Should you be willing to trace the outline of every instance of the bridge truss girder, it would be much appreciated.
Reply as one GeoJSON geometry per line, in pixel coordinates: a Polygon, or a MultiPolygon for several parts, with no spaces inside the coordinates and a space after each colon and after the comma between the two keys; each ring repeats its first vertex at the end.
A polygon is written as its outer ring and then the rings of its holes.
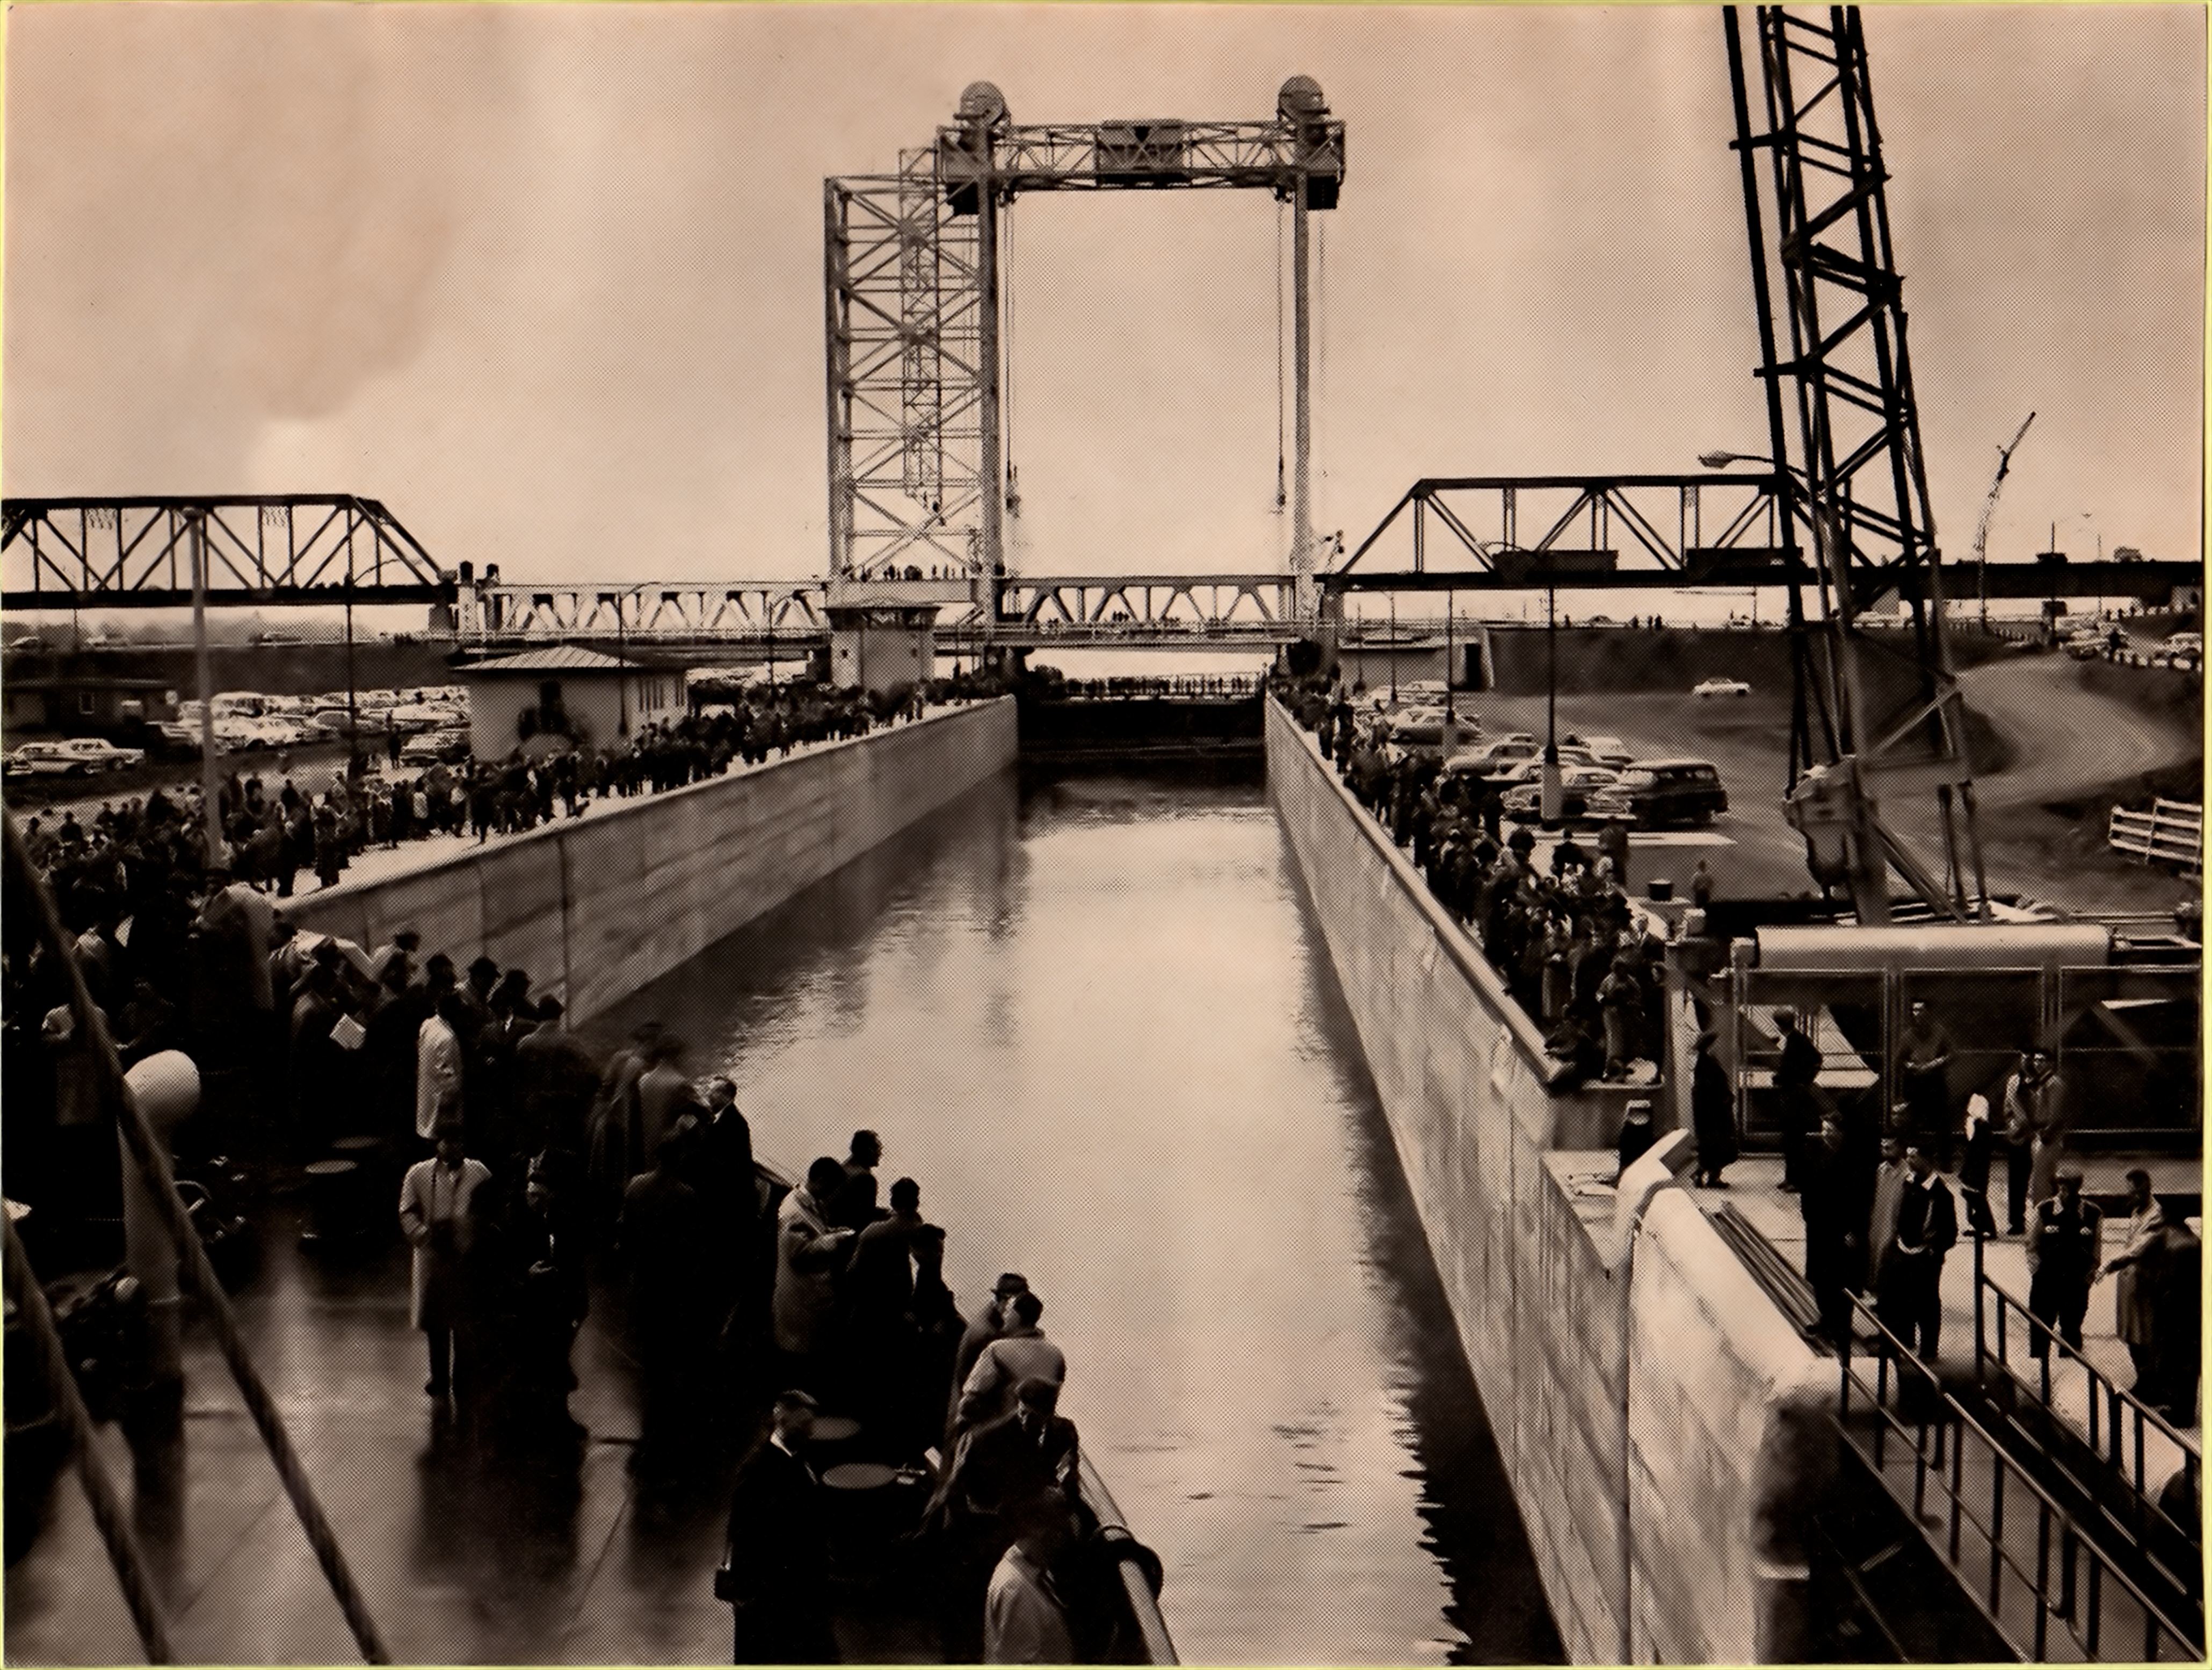
{"type": "Polygon", "coordinates": [[[184,607],[194,601],[194,539],[206,553],[206,601],[216,606],[417,604],[453,600],[456,582],[379,501],[348,495],[11,498],[0,503],[0,609],[184,607]]]}
{"type": "MultiPolygon", "coordinates": [[[[1266,627],[1290,621],[1294,614],[1291,576],[1250,575],[1133,575],[1108,576],[1010,577],[1000,593],[999,622],[1064,628],[1125,625],[1135,631],[1170,622],[1181,628],[1213,625],[1266,627]]],[[[973,610],[947,624],[958,625],[980,618],[981,611],[973,610]]]]}
{"type": "Polygon", "coordinates": [[[1576,584],[1599,585],[1615,574],[1625,585],[1638,567],[1685,580],[1725,582],[1735,571],[1773,565],[1784,557],[1778,520],[1784,511],[1770,478],[1721,474],[1425,478],[1414,483],[1344,562],[1322,579],[1325,590],[1389,589],[1388,578],[1431,574],[1430,531],[1433,525],[1446,535],[1443,559],[1486,588],[1537,585],[1572,576],[1576,584]],[[1352,573],[1395,527],[1401,530],[1407,566],[1398,576],[1352,573]]]}
{"type": "Polygon", "coordinates": [[[526,642],[563,642],[581,639],[635,639],[641,642],[762,638],[781,632],[795,637],[824,631],[823,582],[817,580],[728,582],[587,582],[548,588],[501,582],[478,582],[464,592],[459,632],[465,638],[526,642]]]}

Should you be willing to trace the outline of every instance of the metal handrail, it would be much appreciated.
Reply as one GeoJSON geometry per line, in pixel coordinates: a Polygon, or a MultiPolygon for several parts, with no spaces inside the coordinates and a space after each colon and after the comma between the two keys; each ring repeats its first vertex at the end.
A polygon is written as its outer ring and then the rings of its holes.
{"type": "MultiPolygon", "coordinates": [[[[2051,1348],[2054,1346],[2080,1366],[2088,1383],[2087,1442],[2113,1475],[2131,1486],[2136,1502],[2192,1545],[2202,1540],[2198,1531],[2173,1519],[2159,1503],[2146,1473],[2146,1429],[2155,1429],[2179,1450],[2193,1499],[2198,1499],[2203,1480],[2203,1459],[2199,1446],[2071,1346],[2061,1334],[1984,1272],[1977,1271],[1977,1341],[1984,1343],[1977,1367],[1988,1361],[1985,1328],[1978,1322],[1990,1295],[1996,1300],[1994,1361],[2014,1385],[2030,1393],[2045,1410],[2063,1421],[2052,1400],[2051,1348]],[[2033,1379],[2015,1371],[2010,1359],[2008,1317],[2016,1311],[2026,1323],[2031,1344],[2039,1335],[2045,1348],[2033,1379]],[[2124,1417],[2132,1434],[2132,1445],[2123,1444],[2124,1417]]],[[[2202,1566],[2192,1566],[2175,1578],[2192,1595],[2203,1592],[2202,1566]]],[[[2132,1532],[2141,1542],[2141,1527],[2132,1532]]]]}
{"type": "Polygon", "coordinates": [[[1939,1544],[1923,1520],[1930,1484],[1949,1505],[1938,1551],[1952,1570],[1963,1579],[1962,1533],[1971,1526],[1990,1550],[1986,1592],[1970,1585],[1966,1591],[1993,1628],[2034,1662],[2050,1658],[2049,1620],[2057,1616],[2083,1658],[2101,1661],[2106,1584],[2116,1585],[2139,1606],[2145,1624],[2139,1653],[2131,1641],[2120,1661],[2201,1661],[2202,1650],[2193,1637],[2166,1617],[2094,1540],[2078,1532],[2075,1521],[1879,1320],[1862,1299],[1850,1295],[1853,1313],[1875,1337],[1877,1365],[1871,1387],[1855,1371],[1850,1350],[1839,1351],[1840,1400],[1834,1421],[1842,1441],[1867,1459],[1882,1488],[1911,1515],[1932,1547],[1939,1544]],[[2036,1551],[2032,1569],[2004,1540],[2008,1492],[2023,1490],[2036,1516],[2036,1551]],[[1986,1517],[1966,1501],[1965,1454],[1969,1437],[1980,1443],[1990,1460],[1990,1500],[1986,1517]],[[2008,1571],[2033,1598],[2032,1640],[2018,1642],[2003,1622],[2004,1580],[2008,1571]],[[1909,1496],[1900,1493],[1886,1472],[1886,1443],[1892,1434],[1913,1448],[1913,1478],[1909,1496]],[[1869,1455],[1856,1441],[1849,1423],[1855,1387],[1877,1417],[1869,1455]],[[1937,1420],[1905,1422],[1897,1412],[1907,1384],[1917,1380],[1937,1420]],[[2086,1606],[2077,1569],[2087,1565],[2086,1606]],[[1897,1397],[1891,1395],[1892,1364],[1896,1368],[1897,1397]],[[1932,1425],[1937,1435],[1932,1450],[1927,1437],[1932,1425]],[[2167,1641],[2176,1650],[2160,1654],[2167,1641]]]}
{"type": "Polygon", "coordinates": [[[1084,1498],[1098,1524],[1102,1539],[1114,1551],[1116,1572],[1149,1665],[1174,1665],[1180,1661],[1158,1603],[1158,1563],[1156,1556],[1136,1541],[1122,1514],[1086,1451],[1079,1456],[1079,1483],[1084,1498]]]}

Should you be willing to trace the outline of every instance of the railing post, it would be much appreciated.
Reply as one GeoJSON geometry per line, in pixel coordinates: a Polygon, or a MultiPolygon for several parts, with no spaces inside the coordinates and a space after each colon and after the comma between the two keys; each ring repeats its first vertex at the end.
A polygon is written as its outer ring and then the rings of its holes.
{"type": "Polygon", "coordinates": [[[2036,1573],[2033,1594],[2035,1615],[2033,1655],[2036,1662],[2044,1662],[2048,1657],[2048,1637],[2051,1541],[2051,1517],[2048,1504],[2038,1502],[2036,1573]]]}
{"type": "MultiPolygon", "coordinates": [[[[1875,1461],[1878,1471],[1885,1465],[1886,1440],[1888,1425],[1888,1380],[1889,1360],[1887,1352],[1877,1351],[1877,1372],[1874,1401],[1876,1416],[1875,1425],[1875,1461]]],[[[1839,1355],[1849,1348],[1839,1344],[1839,1355]]]]}
{"type": "Polygon", "coordinates": [[[2056,1615],[2070,1622],[2075,1617],[2079,1557],[2082,1544],[2069,1518],[2061,1523],[2059,1544],[2060,1571],[2060,1601],[2056,1615]]]}
{"type": "Polygon", "coordinates": [[[1962,1511],[1961,1496],[1963,1485],[1963,1453],[1966,1439],[1965,1425],[1960,1422],[1952,1443],[1950,1485],[1951,1508],[1948,1536],[1948,1563],[1954,1569],[1959,1565],[1960,1555],[1962,1511]]]}
{"type": "MultiPolygon", "coordinates": [[[[1974,1320],[1975,1345],[1975,1362],[1978,1382],[1982,1377],[1982,1369],[1986,1358],[1985,1311],[1984,1287],[1986,1283],[1984,1246],[1985,1239],[1978,1216],[1973,1224],[1973,1259],[1975,1289],[1974,1320]]],[[[1983,1192],[1984,1212],[1988,1212],[1988,1192],[1986,1186],[1983,1192]]]]}
{"type": "Polygon", "coordinates": [[[2083,1643],[2088,1659],[2097,1659],[2101,1630],[2101,1591],[2102,1562],[2093,1559],[2089,1563],[2087,1612],[2083,1643]]]}
{"type": "Polygon", "coordinates": [[[1990,1549],[1990,1611],[1993,1616],[1998,1612],[2001,1602],[2001,1582],[2003,1568],[2003,1548],[2006,1471],[2001,1460],[1993,1460],[1990,1527],[1989,1532],[1990,1549]]]}

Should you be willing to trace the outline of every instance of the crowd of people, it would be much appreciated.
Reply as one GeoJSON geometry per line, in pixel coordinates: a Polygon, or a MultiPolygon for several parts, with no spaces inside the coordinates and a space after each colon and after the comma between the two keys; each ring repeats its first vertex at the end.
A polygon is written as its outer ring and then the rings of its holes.
{"type": "MultiPolygon", "coordinates": [[[[1772,1105],[1781,1133],[1785,1190],[1798,1194],[1807,1234],[1806,1271],[1828,1338],[1847,1336],[1852,1293],[1869,1295],[1883,1326],[1924,1359],[1939,1350],[1941,1269],[1960,1232],[1960,1201],[1975,1233],[1996,1235],[1990,1175],[2000,1155],[2007,1234],[2026,1244],[2037,1356],[2054,1335],[2077,1352],[2092,1285],[2114,1275],[2118,1331],[2136,1361],[2136,1395],[2182,1425],[2194,1424],[2200,1353],[2199,1242],[2177,1212],[2161,1209],[2140,1167],[2127,1174],[2132,1209],[2125,1248],[2110,1261],[2102,1258],[2102,1213],[2083,1193],[2083,1169],[2069,1151],[2072,1106],[2050,1051],[2032,1047],[2004,1082],[1995,1116],[1985,1095],[1967,1098],[1962,1129],[1948,1083],[1954,1046],[1922,999],[1894,1045],[1898,1103],[1862,1128],[1820,1082],[1824,1057],[1791,1008],[1776,1009],[1772,1105]],[[1942,1173],[1959,1149],[1956,1196],[1942,1173]]],[[[1318,677],[1279,684],[1277,692],[1362,806],[1412,858],[1438,900],[1469,930],[1519,1006],[1547,1028],[1547,1048],[1586,1078],[1647,1080],[1662,1053],[1664,940],[1628,901],[1629,850],[1624,827],[1609,822],[1589,850],[1567,831],[1540,871],[1526,825],[1502,835],[1502,795],[1484,776],[1454,772],[1393,743],[1384,710],[1338,683],[1318,677]]],[[[1698,1185],[1719,1187],[1739,1152],[1735,1086],[1709,1030],[1691,1048],[1689,1087],[1698,1185]]],[[[1654,1140],[1649,1101],[1627,1103],[1620,1155],[1623,1170],[1654,1140]]],[[[1702,860],[1689,887],[1693,906],[1710,905],[1713,879],[1702,860]]]]}
{"type": "MultiPolygon", "coordinates": [[[[760,691],[672,722],[656,722],[607,745],[519,746],[501,759],[433,760],[411,776],[402,774],[400,733],[387,732],[389,765],[357,749],[335,770],[294,771],[288,753],[275,756],[269,774],[234,760],[217,783],[217,818],[227,849],[221,857],[234,880],[289,899],[309,874],[323,887],[335,886],[361,853],[442,835],[472,835],[479,842],[584,814],[593,802],[667,790],[789,755],[796,747],[866,734],[875,726],[920,716],[930,700],[961,700],[986,692],[987,684],[963,675],[890,697],[795,686],[772,695],[760,691]]],[[[203,866],[208,837],[202,789],[197,783],[104,803],[88,827],[71,809],[30,818],[27,829],[40,866],[76,868],[112,847],[122,853],[149,830],[172,827],[203,866]]]]}
{"type": "MultiPolygon", "coordinates": [[[[858,1419],[869,1456],[939,1476],[926,1515],[944,1604],[940,1630],[957,1656],[1071,1658],[1099,1636],[1106,1606],[1076,1478],[1076,1434],[1055,1407],[1066,1360],[1042,1329],[1042,1301],[1018,1275],[1005,1275],[975,1316],[963,1319],[943,1277],[944,1228],[924,1219],[919,1184],[901,1176],[878,1204],[879,1138],[857,1131],[844,1161],[823,1156],[787,1192],[756,1166],[750,1127],[727,1077],[692,1078],[683,1040],[649,1021],[602,1061],[566,1030],[558,999],[532,993],[530,973],[480,955],[461,970],[408,925],[372,949],[299,929],[226,863],[204,864],[186,811],[165,802],[104,841],[44,849],[77,967],[126,1067],[166,1048],[191,1054],[227,1131],[202,1133],[202,1146],[235,1139],[258,1106],[291,1166],[345,1150],[403,1161],[396,1218],[410,1247],[410,1321],[425,1338],[427,1397],[456,1433],[495,1452],[539,1459],[583,1436],[569,1409],[574,1345],[598,1285],[619,1290],[619,1332],[637,1367],[641,1425],[633,1465],[662,1478],[696,1465],[702,1431],[740,1440],[775,1388],[770,1435],[741,1470],[730,1518],[738,1657],[777,1661],[835,1655],[821,1609],[832,1508],[821,1497],[798,1520],[763,1507],[768,1452],[803,1454],[812,1410],[827,1405],[858,1419]]],[[[64,1150],[10,1173],[34,1196],[40,1176],[89,1184],[116,1178],[112,1095],[72,1015],[66,978],[16,912],[10,923],[9,1019],[43,1023],[9,1057],[41,1064],[64,1150]]],[[[67,1211],[109,1209],[64,1190],[46,1197],[67,1211]]]]}
{"type": "MultiPolygon", "coordinates": [[[[1447,771],[1441,763],[1393,746],[1382,707],[1360,708],[1345,686],[1314,677],[1285,692],[1291,712],[1310,731],[1358,801],[1413,859],[1435,897],[1469,931],[1522,1009],[1547,1029],[1547,1049],[1581,1078],[1650,1081],[1663,1057],[1663,940],[1651,919],[1637,911],[1630,900],[1630,850],[1624,826],[1610,821],[1587,849],[1569,832],[1556,843],[1547,867],[1534,862],[1536,838],[1525,824],[1504,832],[1501,788],[1485,776],[1447,771]]],[[[1710,895],[1710,872],[1698,885],[1710,895]]]]}

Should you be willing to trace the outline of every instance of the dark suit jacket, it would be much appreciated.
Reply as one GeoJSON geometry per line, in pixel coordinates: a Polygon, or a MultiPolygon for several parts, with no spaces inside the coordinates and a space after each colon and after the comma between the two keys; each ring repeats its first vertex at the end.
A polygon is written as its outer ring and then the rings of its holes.
{"type": "Polygon", "coordinates": [[[1957,1216],[1951,1192],[1939,1176],[1931,1176],[1926,1186],[1909,1181],[1900,1195],[1895,1231],[1897,1240],[1905,1247],[1918,1247],[1933,1255],[1931,1263],[1937,1267],[1957,1240],[1957,1216]]]}
{"type": "Polygon", "coordinates": [[[975,1429],[956,1461],[951,1487],[975,1508],[989,1512],[1000,1512],[1014,1502],[1058,1484],[1073,1493],[1078,1466],[1079,1443],[1077,1429],[1071,1421],[1055,1415],[1049,1418],[1041,1435],[1032,1435],[1022,1424],[1018,1410],[975,1429]]]}
{"type": "Polygon", "coordinates": [[[805,1463],[771,1441],[763,1441],[741,1466],[735,1482],[728,1523],[730,1559],[737,1589],[744,1596],[795,1601],[819,1588],[825,1571],[827,1538],[823,1487],[805,1463]]]}

